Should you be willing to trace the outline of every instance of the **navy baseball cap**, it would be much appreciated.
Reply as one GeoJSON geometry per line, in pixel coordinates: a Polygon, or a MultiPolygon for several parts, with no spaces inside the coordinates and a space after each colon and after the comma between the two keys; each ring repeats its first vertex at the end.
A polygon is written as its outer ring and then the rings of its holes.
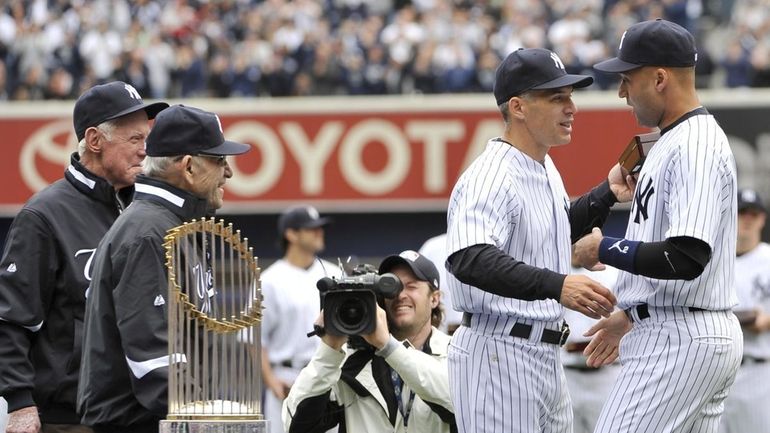
{"type": "Polygon", "coordinates": [[[121,117],[144,109],[149,119],[155,118],[158,113],[169,106],[166,102],[157,102],[149,104],[145,104],[136,89],[131,85],[121,81],[114,81],[109,83],[94,86],[82,94],[75,103],[73,114],[74,127],[78,141],[82,140],[85,136],[85,132],[88,128],[97,126],[103,122],[121,117]]]}
{"type": "Polygon", "coordinates": [[[279,236],[283,237],[284,234],[287,229],[303,229],[323,227],[331,223],[330,219],[326,217],[321,217],[318,211],[313,206],[305,205],[300,205],[286,209],[280,216],[278,220],[278,228],[279,236]]]}
{"type": "Polygon", "coordinates": [[[686,29],[675,23],[660,19],[641,22],[633,25],[626,30],[621,38],[617,56],[594,65],[594,69],[604,72],[617,73],[629,71],[644,66],[690,67],[695,65],[697,60],[697,51],[694,37],[686,29]]]}
{"type": "Polygon", "coordinates": [[[585,75],[568,74],[560,58],[554,52],[540,48],[532,48],[528,49],[519,49],[511,53],[501,62],[496,71],[493,93],[498,106],[512,98],[530,90],[539,90],[554,89],[567,86],[572,86],[578,88],[586,87],[593,83],[593,78],[585,75]]]}
{"type": "Polygon", "coordinates": [[[216,114],[193,107],[179,105],[172,106],[159,113],[151,130],[146,140],[146,155],[153,157],[187,155],[235,155],[242,154],[250,150],[251,145],[225,140],[220,120],[216,114]]]}
{"type": "Polygon", "coordinates": [[[738,191],[738,212],[749,209],[754,209],[758,210],[762,212],[766,212],[766,209],[759,195],[755,190],[746,188],[748,189],[742,189],[738,191]]]}
{"type": "Polygon", "coordinates": [[[409,267],[418,279],[425,281],[433,285],[433,287],[438,288],[440,282],[439,273],[432,261],[413,250],[405,250],[399,254],[386,257],[381,263],[379,267],[379,274],[390,272],[395,267],[399,265],[405,265],[409,267]]]}

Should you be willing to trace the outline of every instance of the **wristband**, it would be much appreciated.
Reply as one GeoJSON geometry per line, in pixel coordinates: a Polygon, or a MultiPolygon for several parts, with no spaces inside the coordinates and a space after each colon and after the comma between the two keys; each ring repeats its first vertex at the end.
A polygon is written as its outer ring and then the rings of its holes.
{"type": "Polygon", "coordinates": [[[389,340],[383,348],[379,350],[375,351],[375,354],[383,358],[387,358],[392,352],[396,350],[401,343],[393,336],[391,335],[389,340]]]}
{"type": "Polygon", "coordinates": [[[599,247],[599,260],[603,263],[635,274],[635,258],[637,249],[641,242],[637,241],[631,241],[623,238],[603,237],[599,247]]]}

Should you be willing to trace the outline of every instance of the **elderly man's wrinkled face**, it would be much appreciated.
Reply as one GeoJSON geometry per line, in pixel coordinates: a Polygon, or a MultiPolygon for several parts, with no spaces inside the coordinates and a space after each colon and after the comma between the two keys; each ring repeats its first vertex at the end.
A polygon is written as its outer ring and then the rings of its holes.
{"type": "Polygon", "coordinates": [[[195,166],[195,179],[192,192],[198,197],[206,199],[210,209],[217,209],[221,208],[223,204],[224,186],[227,179],[232,177],[232,171],[225,156],[215,156],[199,155],[193,157],[193,163],[195,166]]]}
{"type": "Polygon", "coordinates": [[[141,164],[145,157],[145,141],[150,129],[148,118],[144,110],[141,110],[125,116],[114,121],[116,126],[112,131],[106,132],[101,128],[97,128],[99,135],[98,139],[101,143],[101,161],[104,172],[104,177],[112,184],[115,189],[120,189],[134,184],[137,175],[142,172],[141,164]]]}

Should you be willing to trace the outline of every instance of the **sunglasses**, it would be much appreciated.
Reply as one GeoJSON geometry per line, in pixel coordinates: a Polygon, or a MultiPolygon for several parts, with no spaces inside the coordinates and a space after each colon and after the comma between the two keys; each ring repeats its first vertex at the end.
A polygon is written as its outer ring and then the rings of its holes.
{"type": "Polygon", "coordinates": [[[227,164],[226,156],[224,155],[213,155],[199,154],[197,155],[192,155],[194,156],[206,158],[214,160],[218,165],[223,166],[227,164]]]}

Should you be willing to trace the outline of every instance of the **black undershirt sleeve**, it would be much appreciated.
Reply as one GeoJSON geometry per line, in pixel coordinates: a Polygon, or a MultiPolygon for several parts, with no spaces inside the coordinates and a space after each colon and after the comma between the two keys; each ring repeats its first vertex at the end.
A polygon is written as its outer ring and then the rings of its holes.
{"type": "Polygon", "coordinates": [[[692,237],[683,236],[670,238],[660,242],[646,242],[639,245],[634,259],[635,273],[641,275],[652,278],[668,280],[692,280],[701,275],[711,258],[711,249],[707,243],[699,239],[692,237]]]}
{"type": "Polygon", "coordinates": [[[617,200],[614,194],[610,189],[609,182],[606,180],[594,188],[588,193],[573,201],[570,206],[569,216],[571,227],[571,239],[573,244],[586,234],[590,233],[593,227],[602,227],[610,213],[610,209],[617,200]]]}
{"type": "Polygon", "coordinates": [[[447,260],[447,270],[453,274],[459,281],[478,288],[486,292],[509,298],[513,298],[528,301],[548,299],[560,300],[560,296],[564,280],[567,276],[549,270],[528,265],[504,253],[495,246],[488,244],[477,244],[455,252],[447,260]]]}

